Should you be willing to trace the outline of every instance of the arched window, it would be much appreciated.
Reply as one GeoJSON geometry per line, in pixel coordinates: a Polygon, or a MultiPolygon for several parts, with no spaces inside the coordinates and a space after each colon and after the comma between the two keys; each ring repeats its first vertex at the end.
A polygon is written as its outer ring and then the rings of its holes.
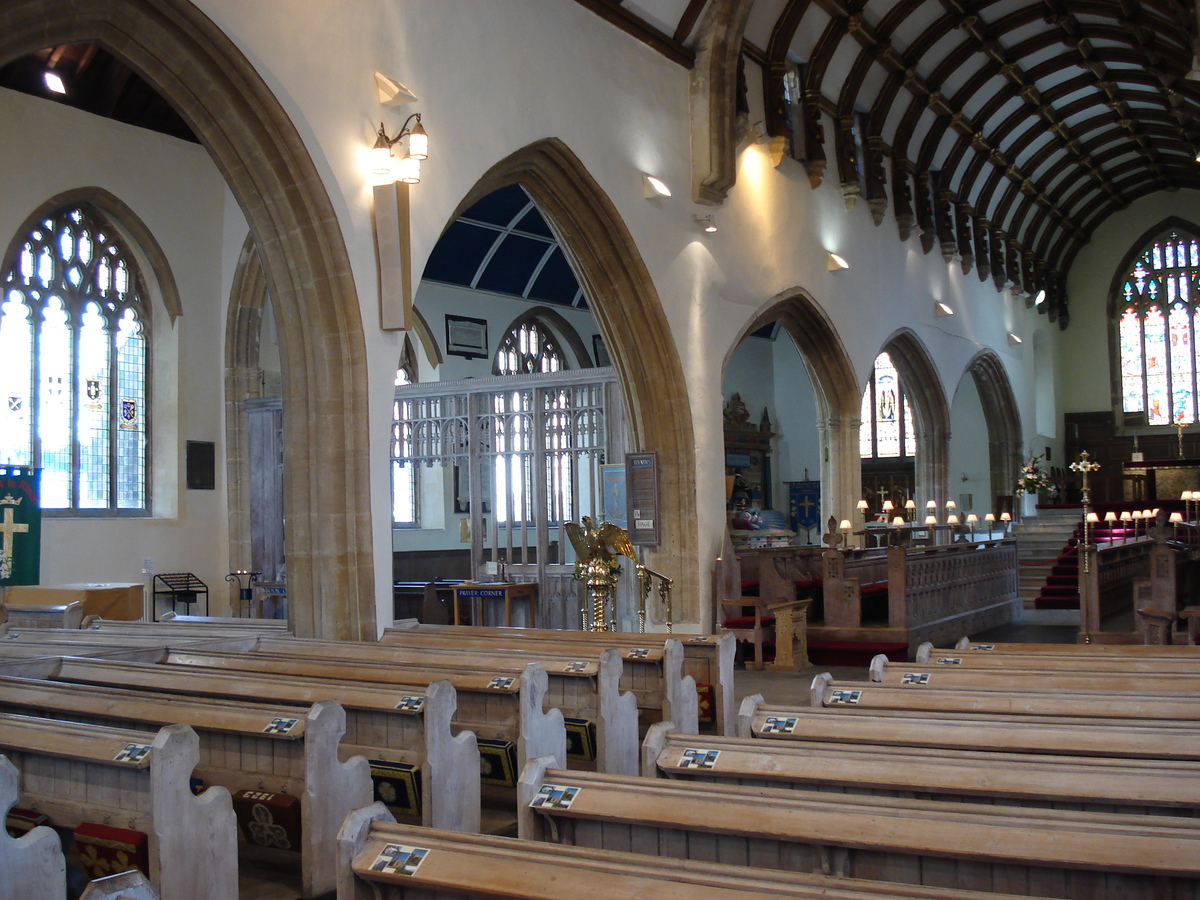
{"type": "Polygon", "coordinates": [[[19,240],[11,268],[4,273],[0,321],[0,461],[42,467],[42,506],[44,510],[143,511],[147,510],[147,373],[148,347],[147,308],[137,264],[112,227],[94,209],[83,205],[67,207],[42,219],[19,240]]]}
{"type": "Polygon", "coordinates": [[[1200,244],[1194,236],[1172,229],[1148,244],[1119,283],[1117,324],[1123,410],[1127,414],[1142,414],[1148,425],[1192,424],[1197,422],[1196,383],[1197,358],[1195,341],[1200,307],[1200,244]]]}
{"type": "Polygon", "coordinates": [[[495,373],[499,375],[531,374],[561,371],[566,368],[564,355],[561,350],[557,338],[537,318],[529,318],[515,325],[506,335],[500,344],[495,361],[495,373]]]}
{"type": "Polygon", "coordinates": [[[863,394],[861,410],[860,454],[863,459],[913,459],[916,454],[916,441],[911,407],[902,389],[897,371],[888,354],[884,352],[876,358],[871,377],[863,394]]]}

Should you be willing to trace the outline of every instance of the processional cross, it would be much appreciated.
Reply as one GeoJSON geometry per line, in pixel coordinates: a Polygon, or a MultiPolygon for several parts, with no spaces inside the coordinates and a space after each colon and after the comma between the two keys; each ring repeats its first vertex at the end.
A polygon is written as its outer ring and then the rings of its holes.
{"type": "Polygon", "coordinates": [[[1090,473],[1100,469],[1100,464],[1090,461],[1087,450],[1081,452],[1079,460],[1069,466],[1071,470],[1080,474],[1082,481],[1081,491],[1082,495],[1084,516],[1084,571],[1090,571],[1089,564],[1090,552],[1090,523],[1088,518],[1090,498],[1090,488],[1088,484],[1088,477],[1090,473]]]}

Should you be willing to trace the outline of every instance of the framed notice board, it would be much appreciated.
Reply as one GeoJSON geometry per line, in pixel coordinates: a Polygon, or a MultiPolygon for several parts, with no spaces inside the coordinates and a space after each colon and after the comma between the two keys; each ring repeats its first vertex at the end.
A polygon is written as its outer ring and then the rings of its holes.
{"type": "Polygon", "coordinates": [[[627,453],[625,458],[626,498],[628,510],[628,534],[632,543],[636,545],[658,545],[660,541],[656,452],[627,453]]]}

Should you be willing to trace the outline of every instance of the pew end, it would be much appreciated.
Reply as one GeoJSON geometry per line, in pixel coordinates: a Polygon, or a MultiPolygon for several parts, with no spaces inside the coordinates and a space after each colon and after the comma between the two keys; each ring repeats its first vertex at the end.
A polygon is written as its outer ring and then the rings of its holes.
{"type": "Polygon", "coordinates": [[[82,893],[80,900],[160,900],[160,896],[153,886],[140,871],[133,870],[93,880],[82,893]]]}
{"type": "MultiPolygon", "coordinates": [[[[57,833],[50,827],[41,824],[18,838],[11,837],[5,828],[0,827],[0,872],[4,873],[3,883],[0,883],[0,898],[7,900],[62,900],[66,894],[66,869],[65,860],[57,833]]],[[[19,774],[15,765],[0,753],[0,815],[6,816],[18,801],[19,774]]]]}
{"type": "Polygon", "coordinates": [[[753,737],[753,722],[759,708],[765,702],[762,693],[757,693],[743,698],[738,712],[736,737],[753,737]]]}

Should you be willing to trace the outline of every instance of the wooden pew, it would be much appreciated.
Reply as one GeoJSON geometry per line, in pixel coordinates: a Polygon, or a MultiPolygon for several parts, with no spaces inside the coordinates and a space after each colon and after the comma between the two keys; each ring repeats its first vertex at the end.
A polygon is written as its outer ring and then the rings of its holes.
{"type": "Polygon", "coordinates": [[[320,701],[309,708],[192,698],[182,703],[178,697],[128,690],[4,676],[0,678],[0,710],[122,727],[155,728],[174,723],[189,724],[199,735],[198,777],[233,790],[268,791],[300,798],[300,862],[304,897],[311,897],[332,889],[334,878],[333,842],[339,825],[349,811],[367,804],[372,796],[367,760],[357,756],[343,764],[337,757],[338,742],[345,730],[345,712],[335,701],[320,701]]]}
{"type": "Polygon", "coordinates": [[[1020,653],[1025,654],[1033,652],[1068,656],[1159,657],[1200,660],[1200,650],[1193,646],[1181,645],[1109,644],[1096,643],[1086,644],[1062,644],[991,642],[974,642],[964,637],[954,646],[957,651],[996,653],[1020,653]]]}
{"type": "MultiPolygon", "coordinates": [[[[0,900],[62,900],[66,894],[66,864],[59,838],[53,829],[47,826],[37,826],[18,838],[11,837],[6,829],[0,827],[0,873],[4,873],[3,882],[0,886],[0,900]]],[[[19,802],[19,772],[12,763],[0,753],[0,817],[7,816],[9,810],[19,802]]]]}
{"type": "MultiPolygon", "coordinates": [[[[589,681],[598,671],[598,656],[594,653],[583,655],[575,647],[561,653],[544,650],[483,648],[477,647],[410,647],[399,644],[358,642],[352,650],[356,662],[395,665],[413,665],[457,671],[464,669],[488,669],[504,674],[519,673],[530,661],[541,664],[550,681],[549,703],[568,714],[594,720],[596,693],[589,681]]],[[[626,664],[651,664],[662,669],[663,677],[652,680],[646,677],[625,681],[636,696],[644,727],[665,717],[678,723],[681,730],[698,730],[694,682],[685,687],[682,675],[682,647],[676,642],[668,640],[662,648],[644,648],[644,654],[630,660],[626,654],[626,664]]],[[[326,659],[344,659],[347,651],[345,642],[304,639],[280,639],[261,638],[253,649],[256,653],[326,659]]]]}
{"type": "Polygon", "coordinates": [[[571,660],[595,658],[606,649],[618,649],[625,665],[621,688],[652,698],[664,697],[660,718],[675,721],[679,714],[673,709],[673,698],[682,677],[691,676],[697,685],[710,685],[713,690],[715,728],[721,733],[725,726],[724,706],[728,704],[732,714],[734,643],[732,636],[695,635],[673,638],[658,634],[635,634],[612,632],[561,631],[545,629],[463,626],[430,626],[410,621],[384,629],[380,644],[418,649],[500,650],[527,654],[539,661],[556,658],[571,660]],[[680,643],[682,653],[677,666],[672,641],[680,643]]]}
{"type": "MultiPolygon", "coordinates": [[[[169,665],[192,666],[230,671],[384,684],[421,684],[446,679],[454,685],[458,698],[457,722],[479,734],[497,735],[496,740],[514,743],[516,775],[527,758],[534,755],[550,755],[566,761],[566,738],[562,712],[558,708],[542,711],[549,685],[544,669],[537,663],[528,664],[518,675],[499,676],[489,673],[462,673],[378,664],[358,664],[318,658],[293,658],[270,654],[169,650],[163,661],[169,665]]],[[[636,736],[636,717],[631,704],[616,700],[614,718],[632,719],[636,736]]],[[[627,724],[621,732],[605,728],[606,740],[618,741],[617,733],[625,735],[623,743],[629,743],[627,724]]],[[[611,684],[618,675],[605,674],[600,685],[611,684]]],[[[634,768],[637,760],[637,744],[635,736],[632,751],[634,768]]]]}
{"type": "MultiPolygon", "coordinates": [[[[363,662],[359,650],[379,645],[355,644],[352,651],[356,662],[346,662],[346,644],[307,641],[259,642],[260,651],[244,653],[208,653],[173,651],[166,657],[169,663],[391,684],[411,684],[448,677],[459,693],[461,723],[489,731],[507,711],[508,740],[518,740],[518,759],[527,757],[520,747],[531,735],[522,735],[518,724],[535,731],[546,730],[546,741],[557,741],[552,735],[566,727],[565,717],[572,718],[571,726],[579,731],[579,744],[586,744],[594,731],[596,752],[583,754],[583,758],[608,771],[636,772],[638,753],[638,711],[634,695],[619,696],[622,661],[616,652],[601,654],[599,662],[583,661],[577,668],[562,660],[554,664],[558,670],[551,676],[543,665],[526,656],[499,657],[453,653],[423,664],[419,652],[409,650],[406,655],[388,653],[389,647],[363,662]],[[518,718],[519,694],[534,670],[539,683],[537,703],[518,718]],[[540,725],[543,705],[559,711],[562,724],[540,725]],[[512,693],[514,702],[499,708],[498,694],[512,693]],[[326,655],[339,646],[343,654],[337,659],[326,655]],[[476,695],[476,702],[468,704],[468,693],[476,695]]],[[[674,706],[688,723],[696,722],[695,690],[690,678],[679,679],[674,706]]],[[[515,776],[523,762],[519,762],[511,780],[515,787],[515,776]]],[[[670,655],[678,658],[678,647],[670,655]]]]}
{"type": "Polygon", "coordinates": [[[962,892],[942,888],[847,880],[823,875],[685,861],[625,851],[592,849],[485,835],[463,835],[388,823],[377,806],[351,813],[339,837],[339,900],[405,900],[435,896],[441,900],[475,900],[483,895],[494,900],[573,900],[590,895],[613,900],[696,900],[882,900],[1001,900],[1013,895],[962,892]]]}
{"type": "Polygon", "coordinates": [[[238,900],[236,824],[228,790],[216,786],[195,797],[188,782],[200,759],[198,735],[186,725],[169,725],[156,733],[0,713],[0,752],[9,758],[19,775],[21,804],[48,815],[54,827],[74,828],[85,822],[116,824],[148,835],[148,876],[164,900],[238,900]]]}
{"type": "Polygon", "coordinates": [[[453,736],[450,723],[458,702],[453,686],[445,680],[426,685],[383,687],[362,683],[257,675],[250,686],[243,674],[151,663],[66,657],[40,660],[33,663],[0,664],[0,674],[191,696],[243,700],[250,691],[256,702],[306,706],[324,700],[337,700],[346,713],[346,730],[338,750],[342,760],[359,754],[371,761],[414,766],[420,774],[419,819],[423,824],[452,830],[480,830],[480,767],[475,735],[467,730],[453,736]]]}
{"type": "Polygon", "coordinates": [[[73,601],[67,604],[47,606],[31,605],[10,605],[0,604],[0,621],[14,628],[44,628],[49,627],[78,628],[83,620],[83,605],[81,601],[73,601]]]}
{"type": "Polygon", "coordinates": [[[1044,808],[1086,809],[1136,814],[1200,816],[1200,762],[1129,760],[891,746],[882,735],[877,744],[794,741],[767,741],[736,737],[669,734],[669,722],[652,728],[643,745],[644,776],[695,780],[700,782],[788,788],[798,790],[977,802],[1044,808]]]}
{"type": "Polygon", "coordinates": [[[1049,670],[1037,668],[1036,660],[1030,660],[1029,668],[988,669],[949,665],[933,666],[889,661],[885,655],[880,654],[873,659],[869,667],[870,680],[874,683],[915,687],[966,687],[1003,689],[1024,691],[1053,689],[1068,691],[1155,692],[1200,695],[1200,668],[1194,673],[1125,672],[1119,669],[1107,671],[1065,670],[1056,669],[1051,676],[1049,670]]]}
{"type": "Polygon", "coordinates": [[[605,850],[625,850],[631,847],[656,848],[659,855],[736,865],[750,865],[873,880],[923,883],[962,890],[1005,890],[1013,893],[1083,900],[1112,896],[1135,900],[1194,897],[1200,889],[1200,820],[1177,816],[1140,816],[1133,828],[1129,815],[1073,810],[1039,809],[889,797],[803,792],[772,788],[701,784],[566,771],[534,759],[521,777],[520,837],[605,850]]]}
{"type": "Polygon", "coordinates": [[[1200,697],[1129,692],[1057,690],[1051,677],[1047,676],[1043,690],[1012,690],[1000,688],[928,687],[914,690],[907,686],[856,682],[835,682],[827,672],[814,677],[811,688],[811,705],[855,713],[860,710],[901,709],[942,712],[971,712],[1017,714],[1036,716],[1073,716],[1115,719],[1150,719],[1200,721],[1200,697]]]}
{"type": "Polygon", "coordinates": [[[1099,671],[1162,673],[1200,673],[1200,659],[1187,656],[1118,656],[1106,654],[1062,655],[1032,651],[1027,653],[1013,652],[996,653],[980,652],[969,653],[954,649],[937,649],[928,644],[921,644],[915,655],[916,664],[940,667],[951,666],[965,668],[1002,670],[1036,668],[1046,672],[1099,671]]]}
{"type": "Polygon", "coordinates": [[[876,744],[882,740],[891,746],[1117,758],[1127,759],[1200,760],[1200,723],[1131,719],[1118,721],[1092,718],[993,715],[902,710],[877,710],[846,715],[842,711],[765,704],[760,694],[744,698],[739,717],[739,736],[770,740],[876,744]]]}

